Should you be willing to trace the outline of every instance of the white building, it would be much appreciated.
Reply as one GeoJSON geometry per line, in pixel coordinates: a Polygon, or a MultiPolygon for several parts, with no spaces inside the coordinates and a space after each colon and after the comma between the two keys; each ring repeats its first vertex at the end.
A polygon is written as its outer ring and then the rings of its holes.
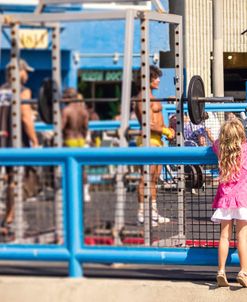
{"type": "Polygon", "coordinates": [[[225,95],[232,94],[236,97],[239,95],[245,98],[247,75],[247,34],[241,35],[242,32],[247,29],[247,0],[170,0],[169,4],[170,8],[170,13],[180,14],[184,16],[184,33],[185,63],[187,84],[192,76],[198,74],[203,78],[205,85],[205,90],[208,97],[212,92],[212,87],[213,33],[213,14],[212,9],[213,5],[213,1],[223,1],[223,41],[224,63],[224,84],[225,95]]]}

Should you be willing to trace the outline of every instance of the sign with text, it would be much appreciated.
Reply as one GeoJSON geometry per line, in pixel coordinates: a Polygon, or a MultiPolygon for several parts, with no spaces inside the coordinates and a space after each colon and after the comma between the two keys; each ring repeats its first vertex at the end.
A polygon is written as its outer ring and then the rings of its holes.
{"type": "Polygon", "coordinates": [[[123,74],[122,70],[84,70],[80,72],[81,80],[87,82],[121,82],[122,80],[122,74],[123,74]]]}
{"type": "Polygon", "coordinates": [[[20,29],[19,34],[19,36],[20,48],[25,49],[47,49],[48,47],[48,31],[45,29],[20,29]]]}
{"type": "Polygon", "coordinates": [[[120,82],[122,79],[122,71],[120,70],[105,70],[107,71],[99,70],[86,70],[81,73],[81,77],[82,81],[93,82],[101,82],[105,81],[110,82],[108,81],[120,82]]]}

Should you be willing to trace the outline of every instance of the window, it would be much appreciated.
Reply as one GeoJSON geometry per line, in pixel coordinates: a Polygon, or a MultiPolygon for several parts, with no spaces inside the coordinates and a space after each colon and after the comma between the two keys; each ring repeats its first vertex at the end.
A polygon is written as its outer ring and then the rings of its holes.
{"type": "MultiPolygon", "coordinates": [[[[94,110],[99,116],[101,120],[110,120],[120,113],[121,92],[122,84],[122,70],[80,70],[78,76],[78,88],[79,90],[87,101],[87,108],[93,108],[94,110]]],[[[137,75],[137,71],[135,69],[133,72],[132,89],[132,95],[135,96],[137,95],[137,91],[135,85],[135,80],[137,75]]]]}
{"type": "Polygon", "coordinates": [[[234,96],[235,99],[239,99],[239,100],[247,98],[246,97],[246,90],[247,69],[247,53],[240,53],[234,52],[230,53],[225,51],[224,56],[224,83],[225,95],[228,96],[226,95],[234,96]]]}

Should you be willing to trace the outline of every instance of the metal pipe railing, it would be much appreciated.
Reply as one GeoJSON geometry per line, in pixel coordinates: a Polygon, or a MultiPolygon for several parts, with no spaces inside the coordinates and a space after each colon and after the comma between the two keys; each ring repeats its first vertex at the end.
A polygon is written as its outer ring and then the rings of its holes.
{"type": "Polygon", "coordinates": [[[19,148],[12,149],[10,148],[0,148],[0,165],[19,166],[42,165],[40,166],[57,165],[65,165],[66,169],[68,166],[68,159],[72,158],[76,160],[79,165],[94,165],[101,164],[105,165],[116,164],[132,165],[155,164],[216,164],[217,162],[215,155],[210,147],[171,147],[167,148],[137,147],[130,148],[113,147],[111,148],[83,148],[47,148],[41,149],[19,148]]]}
{"type": "MultiPolygon", "coordinates": [[[[205,106],[205,111],[210,112],[245,112],[247,107],[246,101],[242,103],[226,103],[224,104],[220,103],[214,104],[210,104],[206,103],[205,106]]],[[[110,120],[106,120],[108,121],[90,121],[89,124],[89,130],[105,131],[106,130],[115,130],[120,128],[120,121],[110,120]]],[[[163,114],[165,121],[166,125],[168,122],[169,114],[175,113],[176,112],[176,108],[174,104],[163,104],[163,114]]],[[[41,122],[37,122],[35,125],[36,131],[52,131],[53,129],[53,125],[49,125],[41,122]]],[[[130,120],[129,123],[130,129],[141,129],[137,120],[130,120]]],[[[188,112],[187,104],[185,104],[184,107],[184,112],[188,112]]]]}
{"type": "MultiPolygon", "coordinates": [[[[0,244],[0,260],[61,261],[69,261],[69,276],[74,277],[81,277],[83,273],[81,265],[82,262],[90,262],[111,263],[116,262],[142,264],[176,264],[199,265],[217,265],[217,249],[187,248],[156,248],[152,247],[148,248],[133,247],[89,247],[84,245],[83,236],[82,187],[82,165],[113,164],[125,165],[134,164],[144,165],[155,164],[217,164],[217,158],[210,147],[181,147],[159,148],[136,148],[92,148],[82,149],[56,148],[34,149],[0,149],[0,165],[24,166],[33,165],[59,165],[62,167],[63,179],[62,183],[64,192],[64,214],[66,218],[64,222],[64,245],[42,245],[0,244]]],[[[229,264],[234,265],[238,265],[238,257],[235,251],[231,251],[229,259],[229,264]]]]}

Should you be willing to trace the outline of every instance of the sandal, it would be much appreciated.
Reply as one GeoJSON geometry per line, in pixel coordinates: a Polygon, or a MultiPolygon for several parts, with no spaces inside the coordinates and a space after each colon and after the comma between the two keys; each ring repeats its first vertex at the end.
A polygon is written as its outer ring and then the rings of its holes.
{"type": "Polygon", "coordinates": [[[237,276],[237,278],[236,278],[238,283],[244,287],[247,287],[247,272],[240,271],[237,276]]]}
{"type": "Polygon", "coordinates": [[[216,278],[218,287],[228,287],[229,285],[228,281],[227,280],[226,275],[224,271],[218,271],[216,278]]]}
{"type": "Polygon", "coordinates": [[[14,233],[15,227],[14,223],[13,222],[9,223],[4,220],[3,220],[0,227],[0,231],[1,235],[5,236],[12,235],[14,233]]]}

